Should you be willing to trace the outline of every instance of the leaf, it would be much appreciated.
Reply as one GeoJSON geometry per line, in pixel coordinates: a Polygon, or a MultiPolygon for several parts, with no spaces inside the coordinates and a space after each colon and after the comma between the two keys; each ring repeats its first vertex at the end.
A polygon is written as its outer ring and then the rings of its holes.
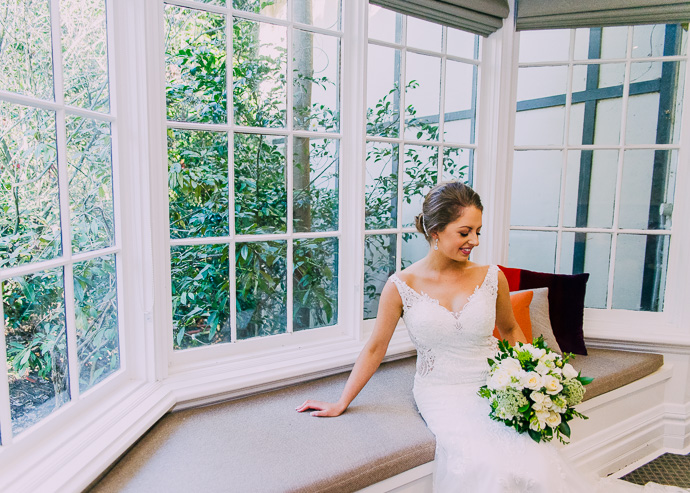
{"type": "Polygon", "coordinates": [[[541,433],[531,429],[528,429],[528,433],[529,435],[534,441],[538,443],[541,441],[542,437],[541,433]]]}
{"type": "Polygon", "coordinates": [[[558,429],[562,434],[569,438],[570,438],[571,434],[571,430],[570,427],[567,422],[563,421],[559,425],[558,429]]]}
{"type": "Polygon", "coordinates": [[[594,379],[593,377],[586,377],[580,376],[578,375],[577,379],[583,385],[587,385],[591,383],[594,379]]]}

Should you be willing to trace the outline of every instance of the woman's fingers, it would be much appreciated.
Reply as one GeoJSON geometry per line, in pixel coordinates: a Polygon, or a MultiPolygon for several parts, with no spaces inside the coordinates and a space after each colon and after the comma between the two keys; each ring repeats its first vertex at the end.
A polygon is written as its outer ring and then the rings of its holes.
{"type": "Polygon", "coordinates": [[[320,417],[338,416],[343,411],[338,411],[335,404],[327,402],[308,400],[301,405],[295,409],[299,412],[303,412],[309,410],[313,410],[310,414],[311,416],[320,417]]]}
{"type": "Polygon", "coordinates": [[[320,410],[323,409],[325,403],[323,403],[319,401],[307,400],[302,405],[297,407],[296,409],[298,412],[302,412],[307,410],[310,409],[316,409],[320,410]]]}

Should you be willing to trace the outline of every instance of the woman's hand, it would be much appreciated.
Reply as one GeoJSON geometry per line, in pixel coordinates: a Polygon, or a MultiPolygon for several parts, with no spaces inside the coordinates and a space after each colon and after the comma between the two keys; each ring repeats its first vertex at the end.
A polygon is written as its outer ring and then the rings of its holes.
{"type": "Polygon", "coordinates": [[[343,404],[311,400],[307,400],[300,406],[295,409],[299,412],[303,412],[312,409],[311,416],[324,417],[335,417],[341,415],[345,410],[347,406],[341,405],[343,404]]]}

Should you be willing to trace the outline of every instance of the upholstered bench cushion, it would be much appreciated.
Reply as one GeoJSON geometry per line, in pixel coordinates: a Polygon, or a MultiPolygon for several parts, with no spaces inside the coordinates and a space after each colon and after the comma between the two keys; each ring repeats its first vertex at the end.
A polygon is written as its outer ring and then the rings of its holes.
{"type": "Polygon", "coordinates": [[[159,421],[94,487],[95,492],[284,492],[348,492],[355,491],[430,461],[434,460],[435,441],[416,409],[411,392],[415,368],[415,357],[383,365],[344,415],[336,419],[316,418],[295,412],[295,407],[308,398],[337,400],[348,377],[346,373],[242,399],[206,407],[171,413],[159,421]]]}
{"type": "Polygon", "coordinates": [[[593,377],[594,381],[586,387],[584,401],[618,388],[640,379],[654,372],[663,365],[663,356],[658,354],[621,351],[604,349],[588,348],[588,356],[576,355],[571,361],[572,366],[580,371],[583,376],[593,377]]]}

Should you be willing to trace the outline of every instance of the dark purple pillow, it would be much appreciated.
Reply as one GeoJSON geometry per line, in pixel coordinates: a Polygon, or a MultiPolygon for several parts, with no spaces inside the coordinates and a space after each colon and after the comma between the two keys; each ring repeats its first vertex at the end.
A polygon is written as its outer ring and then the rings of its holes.
{"type": "Polygon", "coordinates": [[[536,272],[524,269],[505,268],[500,267],[513,282],[510,287],[511,291],[515,290],[515,281],[519,278],[519,290],[548,287],[549,313],[551,323],[555,337],[562,351],[583,355],[587,355],[583,332],[584,302],[589,273],[570,275],[536,272]]]}

